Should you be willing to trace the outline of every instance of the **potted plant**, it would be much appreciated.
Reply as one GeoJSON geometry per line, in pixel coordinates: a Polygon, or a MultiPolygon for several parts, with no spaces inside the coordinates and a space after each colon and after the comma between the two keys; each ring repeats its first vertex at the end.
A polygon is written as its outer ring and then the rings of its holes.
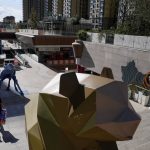
{"type": "Polygon", "coordinates": [[[134,94],[134,101],[138,102],[138,97],[139,95],[137,91],[135,91],[134,94]]]}
{"type": "Polygon", "coordinates": [[[84,30],[79,30],[77,33],[78,38],[81,40],[86,41],[88,37],[88,35],[86,31],[84,30]]]}
{"type": "Polygon", "coordinates": [[[135,99],[134,98],[134,92],[132,88],[133,85],[131,84],[129,85],[128,86],[128,98],[131,100],[135,99]]]}
{"type": "Polygon", "coordinates": [[[141,99],[141,103],[143,106],[147,106],[149,102],[150,94],[148,91],[145,91],[142,96],[141,99]]]}
{"type": "Polygon", "coordinates": [[[130,98],[137,102],[138,102],[138,98],[139,94],[138,96],[138,91],[135,84],[131,84],[130,86],[131,94],[130,98]]]}
{"type": "Polygon", "coordinates": [[[138,91],[138,103],[141,104],[142,103],[142,99],[143,93],[142,91],[138,91]]]}

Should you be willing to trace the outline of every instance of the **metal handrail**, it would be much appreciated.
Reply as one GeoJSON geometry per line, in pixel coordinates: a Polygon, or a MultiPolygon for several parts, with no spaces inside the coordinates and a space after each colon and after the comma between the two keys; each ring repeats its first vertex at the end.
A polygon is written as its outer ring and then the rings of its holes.
{"type": "Polygon", "coordinates": [[[134,84],[129,84],[128,87],[133,86],[134,86],[145,91],[150,92],[150,90],[138,85],[134,84]]]}
{"type": "Polygon", "coordinates": [[[21,56],[22,55],[17,53],[17,55],[23,62],[24,67],[25,66],[27,62],[28,65],[28,61],[24,58],[21,56]]]}

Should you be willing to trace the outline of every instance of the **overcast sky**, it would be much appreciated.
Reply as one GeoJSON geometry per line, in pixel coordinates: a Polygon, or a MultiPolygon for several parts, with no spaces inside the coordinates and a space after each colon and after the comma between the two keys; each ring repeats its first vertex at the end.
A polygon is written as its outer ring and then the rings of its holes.
{"type": "Polygon", "coordinates": [[[16,21],[22,20],[22,0],[0,0],[0,21],[2,21],[4,17],[9,16],[14,16],[16,19],[16,21]]]}

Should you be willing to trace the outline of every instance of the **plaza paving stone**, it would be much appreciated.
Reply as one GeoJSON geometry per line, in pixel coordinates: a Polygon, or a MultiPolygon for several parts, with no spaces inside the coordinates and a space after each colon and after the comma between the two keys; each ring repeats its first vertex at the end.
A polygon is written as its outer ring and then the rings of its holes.
{"type": "Polygon", "coordinates": [[[40,92],[43,88],[51,79],[56,73],[43,65],[36,62],[25,55],[25,56],[29,63],[32,67],[30,68],[22,67],[22,69],[21,70],[16,72],[16,75],[21,88],[24,93],[24,97],[19,95],[14,89],[13,85],[13,81],[11,81],[11,86],[10,91],[7,91],[6,88],[8,80],[4,81],[3,85],[0,91],[0,96],[2,99],[4,105],[7,109],[7,118],[6,123],[3,127],[5,128],[0,132],[0,149],[7,150],[29,150],[28,148],[28,144],[26,135],[25,130],[25,125],[24,106],[29,102],[28,98],[30,94],[32,94],[40,92]]]}

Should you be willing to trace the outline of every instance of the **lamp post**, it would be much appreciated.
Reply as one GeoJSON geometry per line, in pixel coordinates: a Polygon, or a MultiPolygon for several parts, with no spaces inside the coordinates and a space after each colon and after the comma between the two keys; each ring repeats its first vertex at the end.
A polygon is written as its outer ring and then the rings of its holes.
{"type": "Polygon", "coordinates": [[[85,68],[80,65],[80,61],[82,56],[83,48],[83,42],[80,40],[75,40],[74,44],[73,42],[72,44],[74,55],[76,60],[77,70],[78,73],[83,73],[85,68]]]}

